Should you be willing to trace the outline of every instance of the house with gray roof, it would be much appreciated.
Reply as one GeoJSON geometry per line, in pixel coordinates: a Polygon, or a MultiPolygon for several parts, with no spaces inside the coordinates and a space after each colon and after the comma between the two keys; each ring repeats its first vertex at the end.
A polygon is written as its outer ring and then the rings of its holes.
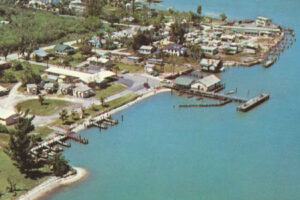
{"type": "Polygon", "coordinates": [[[60,54],[68,54],[74,52],[75,50],[74,48],[68,45],[67,45],[60,43],[61,44],[57,44],[54,49],[54,52],[60,54]]]}

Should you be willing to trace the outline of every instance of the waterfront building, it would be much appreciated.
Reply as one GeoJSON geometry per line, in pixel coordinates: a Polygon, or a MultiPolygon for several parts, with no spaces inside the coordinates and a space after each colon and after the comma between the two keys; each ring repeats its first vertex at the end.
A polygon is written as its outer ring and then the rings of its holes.
{"type": "Polygon", "coordinates": [[[217,88],[221,86],[221,79],[219,78],[215,75],[210,75],[208,76],[207,76],[201,79],[195,84],[194,83],[191,87],[195,89],[197,89],[203,91],[212,91],[217,88]]]}
{"type": "Polygon", "coordinates": [[[210,71],[214,72],[219,71],[222,67],[222,61],[220,60],[215,59],[211,59],[203,58],[202,60],[201,58],[200,64],[199,62],[200,68],[204,71],[210,71]]]}
{"type": "Polygon", "coordinates": [[[263,16],[258,16],[255,22],[256,24],[256,26],[261,27],[267,27],[271,25],[272,21],[270,18],[262,17],[263,16]]]}
{"type": "Polygon", "coordinates": [[[0,124],[7,125],[11,125],[17,122],[18,118],[18,113],[17,115],[14,111],[5,109],[0,107],[0,124]]]}
{"type": "Polygon", "coordinates": [[[191,88],[191,85],[196,81],[192,78],[187,76],[181,76],[179,77],[178,77],[174,80],[173,85],[174,83],[174,87],[183,89],[187,89],[191,88]]]}
{"type": "Polygon", "coordinates": [[[28,84],[26,85],[27,91],[28,93],[34,95],[38,94],[38,88],[36,84],[28,84]]]}

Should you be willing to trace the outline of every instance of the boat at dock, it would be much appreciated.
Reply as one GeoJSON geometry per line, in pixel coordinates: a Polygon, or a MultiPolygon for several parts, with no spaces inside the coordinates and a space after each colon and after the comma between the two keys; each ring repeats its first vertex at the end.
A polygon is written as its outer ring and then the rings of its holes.
{"type": "Polygon", "coordinates": [[[244,103],[242,104],[237,107],[237,111],[244,112],[246,112],[258,105],[269,99],[270,95],[267,93],[263,93],[255,97],[250,99],[244,103]]]}

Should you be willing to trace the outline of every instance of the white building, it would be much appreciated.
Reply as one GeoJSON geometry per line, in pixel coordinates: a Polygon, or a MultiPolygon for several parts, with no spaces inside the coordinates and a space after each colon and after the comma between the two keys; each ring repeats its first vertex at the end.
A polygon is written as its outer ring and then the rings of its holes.
{"type": "Polygon", "coordinates": [[[152,46],[148,46],[144,45],[142,46],[141,46],[138,52],[141,54],[148,55],[152,53],[154,53],[152,52],[156,49],[152,46]]]}
{"type": "Polygon", "coordinates": [[[269,18],[258,16],[256,20],[256,26],[261,27],[267,27],[271,25],[272,21],[270,18],[269,18]]]}
{"type": "Polygon", "coordinates": [[[217,47],[209,46],[201,46],[202,51],[205,53],[209,54],[214,55],[218,53],[218,48],[217,47]]]}
{"type": "Polygon", "coordinates": [[[201,79],[197,82],[191,85],[192,89],[194,89],[204,91],[212,91],[217,88],[221,86],[221,79],[214,75],[210,75],[201,79]]]}
{"type": "Polygon", "coordinates": [[[201,59],[200,63],[199,63],[202,70],[207,71],[213,71],[213,72],[218,70],[222,67],[222,63],[221,60],[214,59],[210,59],[205,58],[201,59]]]}
{"type": "Polygon", "coordinates": [[[15,123],[17,122],[18,114],[17,115],[14,111],[5,109],[0,107],[0,124],[6,125],[10,125],[15,123]]]}

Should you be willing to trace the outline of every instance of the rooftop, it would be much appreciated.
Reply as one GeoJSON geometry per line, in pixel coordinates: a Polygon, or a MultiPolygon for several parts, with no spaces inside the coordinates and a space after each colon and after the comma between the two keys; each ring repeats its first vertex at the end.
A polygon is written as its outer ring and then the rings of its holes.
{"type": "Polygon", "coordinates": [[[200,82],[207,87],[208,87],[212,86],[221,82],[221,79],[219,78],[215,75],[210,75],[205,77],[201,79],[200,78],[200,82]]]}
{"type": "Polygon", "coordinates": [[[181,76],[179,77],[174,80],[174,84],[184,86],[189,86],[195,81],[191,78],[186,76],[181,76]]]}
{"type": "Polygon", "coordinates": [[[11,116],[16,114],[14,111],[5,109],[5,108],[0,107],[0,119],[3,119],[4,120],[10,117],[11,117],[11,116]]]}

